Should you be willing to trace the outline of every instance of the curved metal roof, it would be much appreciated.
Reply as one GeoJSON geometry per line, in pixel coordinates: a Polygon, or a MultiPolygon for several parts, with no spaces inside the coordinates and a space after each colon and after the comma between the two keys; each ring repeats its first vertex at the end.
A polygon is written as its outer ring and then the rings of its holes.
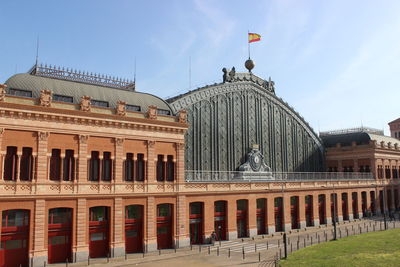
{"type": "Polygon", "coordinates": [[[94,100],[104,101],[108,102],[110,108],[115,108],[119,100],[127,102],[126,104],[140,106],[141,108],[141,112],[146,112],[149,106],[153,105],[160,109],[169,110],[173,115],[173,112],[168,103],[156,96],[150,94],[113,88],[109,87],[64,80],[38,76],[26,73],[14,75],[7,80],[5,84],[8,86],[7,90],[11,88],[15,89],[19,89],[32,91],[33,97],[40,97],[40,90],[51,90],[55,94],[73,97],[73,104],[79,104],[82,96],[89,96],[94,100]]]}

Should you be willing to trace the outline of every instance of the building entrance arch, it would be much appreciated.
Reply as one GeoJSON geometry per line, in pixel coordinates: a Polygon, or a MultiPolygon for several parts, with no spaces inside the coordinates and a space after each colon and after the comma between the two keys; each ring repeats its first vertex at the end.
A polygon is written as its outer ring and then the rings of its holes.
{"type": "Polygon", "coordinates": [[[72,241],[71,243],[72,235],[72,208],[54,208],[49,210],[48,221],[48,259],[49,263],[54,263],[67,262],[65,261],[71,262],[72,258],[71,259],[72,241]]]}

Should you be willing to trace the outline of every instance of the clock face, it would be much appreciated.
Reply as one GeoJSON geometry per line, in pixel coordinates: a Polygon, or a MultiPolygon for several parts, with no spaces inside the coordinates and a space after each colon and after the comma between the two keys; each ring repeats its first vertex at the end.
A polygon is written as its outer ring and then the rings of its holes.
{"type": "Polygon", "coordinates": [[[262,160],[261,156],[259,152],[257,152],[253,154],[252,155],[250,159],[250,164],[253,171],[259,171],[261,167],[262,160]]]}

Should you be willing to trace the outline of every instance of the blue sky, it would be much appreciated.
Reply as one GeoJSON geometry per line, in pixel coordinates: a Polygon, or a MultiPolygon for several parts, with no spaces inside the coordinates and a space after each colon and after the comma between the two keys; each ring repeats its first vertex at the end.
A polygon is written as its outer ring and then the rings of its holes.
{"type": "Polygon", "coordinates": [[[137,90],[152,93],[164,98],[185,92],[189,89],[189,57],[191,61],[191,89],[222,80],[222,68],[235,66],[237,71],[244,71],[243,64],[247,57],[247,30],[262,34],[262,41],[252,44],[252,58],[257,62],[253,73],[264,78],[272,77],[276,85],[276,94],[296,109],[317,132],[363,125],[388,130],[387,123],[399,117],[400,37],[400,1],[381,0],[323,1],[287,0],[265,1],[214,1],[202,0],[190,1],[178,0],[174,1],[94,0],[42,1],[0,0],[1,23],[0,28],[0,83],[17,72],[25,72],[34,64],[37,35],[40,39],[39,62],[68,67],[126,78],[133,78],[135,56],[137,63],[137,90]]]}

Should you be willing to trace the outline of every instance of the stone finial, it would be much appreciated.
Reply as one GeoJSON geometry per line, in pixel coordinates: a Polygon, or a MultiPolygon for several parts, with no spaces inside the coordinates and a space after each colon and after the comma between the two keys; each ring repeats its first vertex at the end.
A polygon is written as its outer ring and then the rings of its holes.
{"type": "Polygon", "coordinates": [[[185,110],[180,110],[178,116],[178,122],[181,123],[187,123],[187,111],[185,110]]]}
{"type": "Polygon", "coordinates": [[[117,104],[116,110],[116,114],[120,116],[125,116],[126,114],[126,102],[122,101],[118,101],[117,104]]]}
{"type": "Polygon", "coordinates": [[[157,107],[153,105],[152,105],[148,107],[147,116],[147,118],[155,120],[156,118],[157,120],[157,107]]]}
{"type": "Polygon", "coordinates": [[[39,100],[41,106],[48,107],[50,107],[52,102],[52,91],[48,90],[42,90],[41,89],[40,94],[41,92],[39,100]]]}
{"type": "Polygon", "coordinates": [[[91,109],[91,97],[89,96],[82,96],[81,99],[80,106],[80,110],[82,111],[89,112],[91,109]]]}
{"type": "Polygon", "coordinates": [[[0,84],[0,101],[4,101],[5,99],[7,85],[5,84],[0,84]]]}

